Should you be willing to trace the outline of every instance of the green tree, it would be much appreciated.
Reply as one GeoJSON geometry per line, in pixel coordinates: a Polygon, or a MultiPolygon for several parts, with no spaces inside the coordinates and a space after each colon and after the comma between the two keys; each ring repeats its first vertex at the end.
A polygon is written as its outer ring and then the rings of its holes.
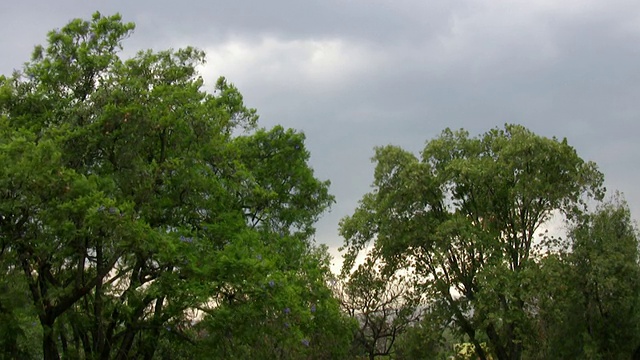
{"type": "Polygon", "coordinates": [[[586,215],[571,231],[573,242],[572,261],[579,278],[577,285],[582,290],[583,300],[581,304],[585,307],[583,312],[586,316],[586,335],[601,357],[606,359],[623,358],[630,358],[636,347],[640,346],[640,267],[638,263],[638,233],[631,219],[630,212],[625,202],[619,201],[605,204],[593,214],[586,215]]]}
{"type": "Polygon", "coordinates": [[[374,158],[376,165],[372,192],[364,196],[354,214],[342,220],[340,227],[348,251],[345,257],[345,267],[351,267],[357,254],[370,242],[374,241],[374,252],[385,260],[388,267],[411,270],[418,277],[415,285],[428,300],[443,302],[442,310],[459,332],[466,334],[481,359],[487,359],[487,354],[479,344],[486,339],[497,359],[520,359],[525,347],[536,342],[530,338],[532,325],[528,302],[532,279],[536,274],[534,245],[537,231],[556,212],[571,214],[580,209],[585,196],[601,197],[603,176],[592,163],[584,162],[566,141],[541,137],[518,125],[506,125],[504,129],[494,129],[473,139],[467,132],[445,130],[440,137],[428,142],[420,160],[410,153],[394,146],[377,148],[374,158]]]}
{"type": "Polygon", "coordinates": [[[364,353],[370,359],[374,359],[378,356],[388,356],[395,353],[395,342],[408,328],[418,322],[420,315],[417,298],[412,290],[410,282],[407,277],[399,274],[385,274],[376,258],[368,256],[362,264],[344,280],[344,283],[338,293],[343,311],[358,322],[358,330],[355,334],[354,343],[354,352],[359,355],[364,353]]]}
{"type": "Polygon", "coordinates": [[[576,358],[595,359],[629,359],[640,345],[638,326],[640,322],[640,266],[638,262],[638,234],[626,204],[618,195],[611,201],[601,204],[592,212],[581,214],[571,226],[568,238],[569,251],[549,255],[540,262],[540,275],[536,300],[537,330],[540,334],[540,347],[530,355],[535,358],[556,359],[576,358]]]}
{"type": "Polygon", "coordinates": [[[634,351],[640,347],[640,315],[640,268],[638,254],[638,233],[632,221],[628,206],[619,197],[612,202],[603,204],[594,212],[581,217],[570,233],[573,247],[571,255],[571,263],[575,272],[575,286],[580,295],[577,305],[584,317],[580,333],[583,338],[584,357],[606,359],[630,359],[634,351]]]}
{"type": "MultiPolygon", "coordinates": [[[[169,343],[196,344],[203,335],[192,325],[201,310],[224,312],[224,305],[214,309],[208,305],[244,296],[279,274],[294,274],[302,281],[318,283],[322,272],[311,239],[314,221],[332,202],[327,183],[316,179],[308,165],[303,135],[280,127],[256,130],[257,112],[244,106],[240,92],[222,77],[216,82],[214,94],[205,93],[197,68],[204,63],[205,53],[193,48],[157,52],[143,51],[125,61],[118,56],[122,40],[130,36],[135,25],[122,22],[119,15],[104,17],[97,12],[90,21],[74,20],[62,28],[49,33],[47,47],[36,46],[31,61],[9,78],[3,78],[0,90],[0,189],[0,236],[5,273],[19,269],[42,329],[42,346],[44,359],[73,358],[125,359],[131,357],[158,358],[157,349],[169,343]],[[257,260],[264,253],[264,262],[257,260]]],[[[260,297],[246,296],[248,303],[260,302],[260,297]]]]}

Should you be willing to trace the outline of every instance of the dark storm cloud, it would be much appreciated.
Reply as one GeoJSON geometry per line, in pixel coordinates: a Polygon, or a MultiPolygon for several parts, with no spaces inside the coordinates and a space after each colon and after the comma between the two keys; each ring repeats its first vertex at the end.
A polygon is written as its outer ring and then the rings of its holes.
{"type": "Polygon", "coordinates": [[[640,180],[638,161],[640,120],[640,2],[617,0],[605,2],[594,0],[497,1],[337,0],[315,1],[134,1],[14,1],[0,3],[0,49],[0,73],[6,74],[27,60],[33,44],[44,42],[46,32],[76,17],[88,18],[96,9],[107,15],[120,11],[125,21],[136,21],[137,30],[124,46],[131,51],[144,48],[158,49],[194,45],[209,52],[208,65],[202,70],[208,80],[224,74],[239,87],[249,105],[258,109],[264,127],[278,123],[304,131],[318,177],[331,179],[338,204],[318,225],[318,241],[338,246],[337,220],[353,211],[358,199],[369,190],[372,174],[371,158],[373,146],[394,143],[416,152],[445,127],[465,128],[475,135],[508,122],[521,123],[541,135],[566,137],[584,158],[596,161],[606,175],[608,188],[623,190],[637,218],[640,208],[640,193],[635,186],[640,180]]]}

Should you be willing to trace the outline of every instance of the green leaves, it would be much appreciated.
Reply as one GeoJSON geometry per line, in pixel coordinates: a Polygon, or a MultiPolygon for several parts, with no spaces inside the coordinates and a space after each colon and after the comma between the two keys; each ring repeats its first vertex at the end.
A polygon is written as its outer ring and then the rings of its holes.
{"type": "Polygon", "coordinates": [[[313,225],[321,213],[333,203],[333,198],[328,192],[329,181],[320,181],[313,176],[313,170],[306,165],[310,155],[304,147],[304,135],[277,126],[269,131],[262,129],[251,135],[238,137],[234,141],[234,149],[242,172],[240,180],[244,187],[240,190],[245,194],[242,205],[248,218],[252,225],[266,228],[283,234],[298,233],[306,239],[313,234],[313,225]]]}
{"type": "Polygon", "coordinates": [[[293,359],[309,356],[313,358],[330,358],[343,357],[349,345],[349,324],[340,313],[338,304],[326,284],[328,277],[328,255],[323,248],[310,249],[305,246],[291,246],[297,239],[264,234],[262,239],[252,238],[251,242],[239,247],[239,243],[230,244],[225,250],[224,260],[217,263],[234,269],[229,271],[217,271],[229,275],[221,284],[224,288],[215,305],[207,310],[207,315],[198,326],[206,330],[208,335],[201,343],[206,354],[214,354],[220,358],[233,358],[249,356],[264,358],[293,359]]]}
{"type": "Polygon", "coordinates": [[[638,233],[632,221],[628,205],[618,197],[612,201],[600,206],[594,213],[584,216],[571,231],[573,242],[572,262],[578,283],[571,284],[583,295],[579,303],[584,305],[585,321],[581,329],[593,344],[594,350],[604,358],[630,357],[640,341],[638,334],[640,295],[640,268],[638,264],[638,233]]]}
{"type": "MultiPolygon", "coordinates": [[[[311,348],[312,323],[309,307],[331,308],[331,298],[324,282],[327,270],[311,243],[314,221],[334,201],[328,192],[328,182],[317,180],[308,164],[309,154],[304,146],[304,134],[281,128],[257,130],[257,111],[246,107],[238,89],[222,77],[216,83],[214,95],[205,92],[198,68],[205,61],[205,53],[193,47],[163,51],[141,51],[128,60],[120,57],[121,42],[133,32],[133,24],[122,22],[119,15],[104,17],[97,12],[90,21],[75,19],[61,29],[49,32],[48,45],[35,47],[32,60],[10,79],[0,78],[0,186],[0,237],[6,266],[21,270],[43,330],[43,353],[45,358],[72,357],[152,357],[162,339],[195,343],[199,336],[191,322],[201,310],[216,318],[227,316],[226,306],[252,314],[271,305],[287,305],[292,313],[305,314],[295,329],[311,348]],[[278,301],[270,304],[264,297],[273,293],[261,287],[275,279],[286,285],[278,301]]],[[[251,321],[226,319],[251,331],[251,321]]],[[[341,320],[334,310],[326,321],[341,320]]],[[[239,339],[242,348],[250,342],[239,339]]]]}
{"type": "MultiPolygon", "coordinates": [[[[519,358],[523,352],[522,343],[529,332],[527,304],[532,274],[529,270],[537,231],[557,211],[572,216],[589,195],[598,199],[602,196],[602,176],[593,164],[584,162],[566,142],[541,137],[518,125],[505,125],[505,129],[493,129],[473,139],[465,130],[456,131],[446,130],[437,138],[427,143],[420,160],[400,148],[390,146],[376,149],[373,191],[364,196],[353,216],[343,219],[340,226],[347,251],[343,273],[351,268],[357,255],[369,242],[374,241],[373,253],[382,257],[389,269],[412,270],[416,277],[415,285],[423,290],[429,301],[444,299],[453,322],[480,349],[479,340],[484,334],[498,358],[519,358]]],[[[487,356],[478,349],[478,357],[487,356]]]]}

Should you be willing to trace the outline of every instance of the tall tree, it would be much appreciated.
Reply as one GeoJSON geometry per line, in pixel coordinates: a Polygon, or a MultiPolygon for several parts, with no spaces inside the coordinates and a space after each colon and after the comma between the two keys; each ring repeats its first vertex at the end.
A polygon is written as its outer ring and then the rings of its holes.
{"type": "Polygon", "coordinates": [[[274,270],[300,271],[301,265],[316,266],[304,257],[312,252],[313,222],[332,202],[327,183],[316,179],[308,165],[303,135],[280,127],[256,131],[257,113],[245,106],[240,92],[223,78],[216,81],[213,94],[205,92],[197,69],[204,63],[205,53],[193,48],[155,52],[143,50],[129,60],[120,59],[121,42],[133,32],[134,24],[122,22],[119,15],[104,17],[97,12],[90,21],[75,19],[62,28],[49,33],[47,47],[38,46],[23,70],[3,79],[0,89],[0,228],[4,265],[21,270],[43,331],[43,352],[45,360],[63,357],[122,359],[133,357],[152,359],[163,340],[195,342],[199,335],[192,327],[195,312],[218,299],[248,292],[257,283],[244,280],[242,274],[262,275],[261,284],[267,283],[270,272],[256,260],[257,252],[277,239],[282,252],[300,254],[290,263],[282,256],[274,270]]]}
{"type": "Polygon", "coordinates": [[[541,137],[518,125],[506,125],[504,129],[493,129],[479,137],[471,138],[467,132],[445,130],[441,136],[427,143],[420,160],[408,152],[393,146],[377,148],[374,158],[376,165],[372,192],[364,196],[354,214],[342,220],[340,227],[348,251],[345,257],[345,267],[351,267],[357,254],[370,242],[374,241],[374,252],[385,259],[387,266],[413,271],[419,278],[415,285],[430,301],[441,301],[457,329],[467,335],[475,347],[478,357],[488,359],[480,343],[485,337],[497,359],[520,359],[531,327],[527,292],[534,272],[536,233],[555,211],[568,214],[578,211],[585,196],[601,197],[603,176],[593,163],[584,162],[566,141],[541,137]]]}

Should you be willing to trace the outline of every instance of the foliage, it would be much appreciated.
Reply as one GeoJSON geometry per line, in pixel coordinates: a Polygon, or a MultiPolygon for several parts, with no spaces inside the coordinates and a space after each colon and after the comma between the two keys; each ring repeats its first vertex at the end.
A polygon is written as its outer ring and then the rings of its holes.
{"type": "MultiPolygon", "coordinates": [[[[205,53],[193,48],[155,52],[143,50],[129,60],[120,59],[121,42],[133,32],[132,23],[123,23],[119,15],[104,17],[97,12],[90,21],[75,19],[62,28],[49,33],[47,47],[36,46],[31,62],[10,78],[3,78],[0,90],[0,212],[0,239],[2,243],[3,281],[13,282],[12,271],[26,284],[33,311],[42,327],[43,358],[158,358],[158,349],[169,346],[190,353],[203,336],[193,324],[201,312],[236,325],[234,332],[246,335],[236,341],[249,347],[253,342],[252,325],[244,316],[253,315],[256,323],[273,319],[261,310],[274,306],[289,306],[305,316],[304,321],[292,324],[294,334],[323,337],[328,329],[311,329],[309,306],[316,301],[325,325],[343,322],[323,280],[325,261],[311,241],[315,219],[333,202],[327,183],[316,179],[308,165],[303,134],[281,128],[256,129],[257,111],[247,108],[239,91],[222,77],[216,82],[214,94],[206,93],[197,70],[205,60],[205,53]],[[264,286],[273,279],[286,285],[273,300],[264,286]]],[[[275,332],[269,341],[279,341],[275,332]]]]}
{"type": "Polygon", "coordinates": [[[588,340],[603,358],[629,358],[636,347],[640,346],[640,270],[638,266],[638,233],[631,220],[630,211],[625,203],[619,201],[601,206],[595,213],[586,216],[572,229],[573,247],[572,258],[578,277],[577,287],[582,290],[584,311],[586,315],[586,329],[588,340]]]}
{"type": "Polygon", "coordinates": [[[543,284],[539,303],[540,315],[540,330],[544,336],[547,351],[537,356],[547,358],[629,359],[640,346],[639,326],[640,322],[640,267],[638,261],[638,235],[626,203],[618,195],[612,201],[602,204],[592,213],[583,214],[570,229],[571,252],[561,257],[551,257],[544,262],[543,284]]]}
{"type": "Polygon", "coordinates": [[[449,359],[455,356],[453,349],[454,345],[462,341],[462,337],[457,336],[451,332],[451,328],[449,320],[441,317],[442,313],[434,308],[426,308],[421,310],[421,318],[419,322],[412,323],[403,333],[399,334],[395,346],[395,358],[399,360],[424,359],[435,359],[442,360],[449,359]]]}
{"type": "Polygon", "coordinates": [[[216,304],[199,325],[205,335],[203,343],[203,351],[208,357],[231,358],[244,358],[297,359],[301,358],[318,359],[344,358],[348,349],[352,325],[340,312],[339,305],[326,285],[329,260],[324,247],[307,254],[294,254],[304,262],[298,269],[282,270],[273,265],[279,260],[283,261],[281,253],[283,244],[278,244],[277,239],[272,240],[258,261],[264,264],[266,276],[254,271],[247,273],[244,281],[252,285],[234,293],[216,304]]]}
{"type": "Polygon", "coordinates": [[[358,330],[355,335],[353,352],[358,355],[366,354],[370,360],[380,356],[390,355],[394,352],[396,339],[410,326],[419,320],[418,300],[413,292],[408,279],[400,274],[384,274],[375,258],[368,256],[363,263],[353,272],[349,275],[338,293],[343,311],[358,322],[358,330]]]}
{"type": "Polygon", "coordinates": [[[18,271],[11,270],[4,273],[0,279],[0,359],[8,358],[9,359],[24,359],[37,358],[38,352],[32,353],[33,346],[37,346],[38,333],[36,327],[37,323],[37,319],[32,309],[29,305],[28,290],[18,271]]]}
{"type": "Polygon", "coordinates": [[[584,209],[584,196],[602,197],[602,175],[592,163],[584,162],[566,142],[537,136],[521,126],[507,124],[503,130],[494,129],[477,138],[470,138],[467,132],[445,130],[441,136],[427,143],[420,160],[412,154],[393,146],[377,148],[374,158],[376,165],[372,192],[364,196],[354,214],[342,220],[340,228],[348,251],[345,257],[345,267],[351,267],[357,255],[369,242],[374,241],[374,252],[383,258],[390,269],[409,269],[418,277],[415,285],[428,301],[437,301],[457,330],[467,335],[481,360],[489,357],[479,344],[486,339],[490,349],[497,359],[516,359],[522,356],[523,347],[533,343],[528,337],[533,326],[528,302],[530,285],[535,275],[535,257],[536,233],[556,210],[569,216],[584,209]]]}

